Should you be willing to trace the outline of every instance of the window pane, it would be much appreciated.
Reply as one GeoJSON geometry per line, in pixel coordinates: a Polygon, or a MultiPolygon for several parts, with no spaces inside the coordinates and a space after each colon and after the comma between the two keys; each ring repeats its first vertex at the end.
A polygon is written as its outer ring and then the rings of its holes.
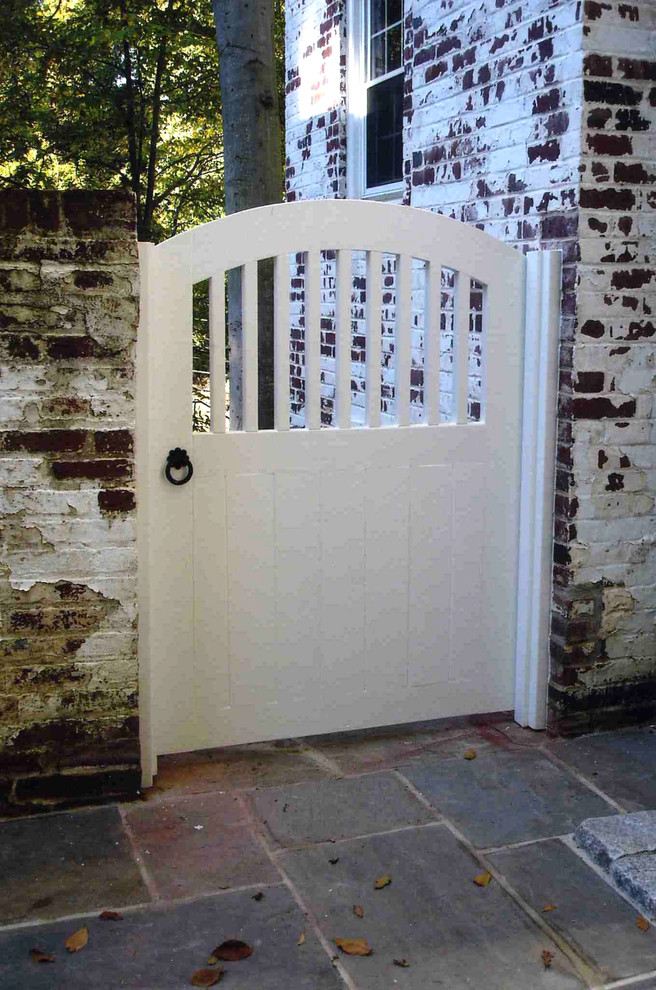
{"type": "Polygon", "coordinates": [[[371,48],[371,55],[370,78],[373,79],[385,74],[385,33],[372,37],[371,48]]]}
{"type": "Polygon", "coordinates": [[[373,34],[381,30],[385,27],[385,0],[371,0],[370,7],[370,33],[373,34]]]}
{"type": "Polygon", "coordinates": [[[387,0],[387,24],[390,25],[402,20],[403,14],[403,5],[402,0],[387,0]]]}
{"type": "Polygon", "coordinates": [[[387,72],[400,68],[402,63],[402,33],[401,24],[387,32],[387,72]]]}
{"type": "Polygon", "coordinates": [[[367,127],[367,188],[399,181],[402,177],[403,153],[402,148],[402,122],[403,76],[398,75],[368,89],[367,127]]]}

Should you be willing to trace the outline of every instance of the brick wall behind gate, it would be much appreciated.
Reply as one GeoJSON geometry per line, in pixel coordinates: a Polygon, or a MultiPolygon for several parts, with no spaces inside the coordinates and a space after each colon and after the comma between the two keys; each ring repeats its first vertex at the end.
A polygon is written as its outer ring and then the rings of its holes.
{"type": "MultiPolygon", "coordinates": [[[[656,193],[656,7],[651,3],[480,0],[405,0],[404,202],[472,223],[522,250],[561,248],[563,255],[558,464],[554,543],[554,581],[550,718],[552,728],[566,732],[652,717],[656,708],[654,511],[656,472],[653,419],[656,193]]],[[[344,196],[346,148],[345,73],[345,2],[308,1],[288,5],[287,117],[288,123],[287,196],[292,199],[344,196]],[[312,112],[320,99],[321,115],[312,112]]],[[[362,400],[361,382],[352,385],[362,400]]]]}
{"type": "Polygon", "coordinates": [[[138,270],[134,202],[125,193],[0,191],[0,343],[2,366],[2,431],[0,438],[1,509],[4,519],[0,566],[2,649],[0,664],[0,815],[44,809],[60,804],[134,792],[139,785],[137,697],[135,511],[133,441],[134,415],[134,349],[138,317],[138,270]]]}

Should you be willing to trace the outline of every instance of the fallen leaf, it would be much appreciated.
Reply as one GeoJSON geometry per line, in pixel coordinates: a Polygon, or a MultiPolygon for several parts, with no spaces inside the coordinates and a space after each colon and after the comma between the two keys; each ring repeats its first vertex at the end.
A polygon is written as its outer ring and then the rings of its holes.
{"type": "Polygon", "coordinates": [[[354,905],[353,908],[353,912],[356,917],[361,918],[364,916],[364,911],[362,906],[358,905],[354,905]]]}
{"type": "Polygon", "coordinates": [[[492,878],[491,874],[487,871],[484,872],[475,877],[473,882],[477,885],[481,887],[486,887],[490,882],[492,878]]]}
{"type": "Polygon", "coordinates": [[[118,921],[123,920],[123,916],[119,912],[110,910],[103,910],[99,916],[99,920],[110,921],[118,921]]]}
{"type": "Polygon", "coordinates": [[[224,961],[238,961],[248,957],[254,952],[253,948],[243,941],[231,939],[225,941],[214,950],[212,954],[218,959],[224,961]]]}
{"type": "Polygon", "coordinates": [[[197,987],[211,987],[220,981],[224,971],[223,966],[216,969],[211,969],[201,968],[194,973],[191,978],[191,984],[197,987]]]}
{"type": "Polygon", "coordinates": [[[207,961],[207,965],[210,966],[214,966],[217,964],[218,960],[214,955],[212,955],[208,957],[207,961]]]}
{"type": "Polygon", "coordinates": [[[552,960],[554,956],[554,952],[544,949],[541,954],[542,961],[545,968],[550,968],[552,960]]]}
{"type": "Polygon", "coordinates": [[[466,760],[472,760],[476,758],[477,754],[475,750],[474,749],[470,749],[463,754],[463,758],[466,760]]]}
{"type": "Polygon", "coordinates": [[[253,895],[252,894],[252,899],[258,902],[260,901],[264,898],[264,894],[260,891],[253,895]]]}
{"type": "Polygon", "coordinates": [[[385,874],[377,879],[374,885],[375,889],[381,889],[392,883],[390,874],[385,874]]]}
{"type": "Polygon", "coordinates": [[[394,958],[393,961],[394,965],[404,968],[409,968],[410,964],[405,958],[401,959],[394,958]]]}
{"type": "Polygon", "coordinates": [[[556,909],[555,905],[551,904],[546,904],[542,909],[542,913],[544,913],[552,911],[556,909]]]}
{"type": "Polygon", "coordinates": [[[328,860],[331,865],[334,865],[338,863],[339,861],[339,857],[336,857],[328,860]]]}
{"type": "Polygon", "coordinates": [[[88,941],[88,930],[86,926],[83,926],[67,938],[64,943],[65,946],[70,953],[73,953],[78,951],[86,945],[88,941]]]}
{"type": "Polygon", "coordinates": [[[334,938],[334,942],[343,952],[349,955],[367,956],[372,954],[372,950],[365,938],[347,939],[334,938]]]}
{"type": "Polygon", "coordinates": [[[299,937],[297,941],[297,945],[301,945],[306,941],[306,937],[304,933],[302,933],[299,937]]]}
{"type": "Polygon", "coordinates": [[[636,921],[636,924],[639,929],[643,931],[648,931],[650,927],[649,923],[645,917],[641,915],[639,915],[636,921]]]}
{"type": "Polygon", "coordinates": [[[44,952],[37,948],[32,948],[30,951],[30,955],[33,961],[37,963],[50,963],[55,961],[54,955],[44,952]]]}

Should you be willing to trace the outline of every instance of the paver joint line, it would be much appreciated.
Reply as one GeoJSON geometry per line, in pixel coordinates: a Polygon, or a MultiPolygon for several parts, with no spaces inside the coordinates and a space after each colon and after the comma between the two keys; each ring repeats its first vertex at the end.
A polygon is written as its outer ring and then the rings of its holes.
{"type": "Polygon", "coordinates": [[[140,854],[134,835],[122,805],[118,805],[118,810],[121,820],[122,826],[128,841],[133,857],[138,868],[143,881],[153,901],[157,902],[161,900],[161,896],[153,878],[149,872],[143,858],[140,854]]]}

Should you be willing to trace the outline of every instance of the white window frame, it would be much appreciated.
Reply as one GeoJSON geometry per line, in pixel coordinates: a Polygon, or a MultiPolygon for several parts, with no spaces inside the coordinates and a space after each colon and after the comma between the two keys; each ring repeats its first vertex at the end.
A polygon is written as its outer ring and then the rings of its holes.
{"type": "MultiPolygon", "coordinates": [[[[354,199],[373,199],[397,203],[401,203],[404,189],[404,181],[366,188],[366,122],[368,81],[367,77],[368,53],[368,20],[369,0],[347,0],[347,61],[346,65],[347,81],[347,197],[354,199]]],[[[377,84],[404,72],[403,66],[399,69],[376,78],[377,84]]]]}

